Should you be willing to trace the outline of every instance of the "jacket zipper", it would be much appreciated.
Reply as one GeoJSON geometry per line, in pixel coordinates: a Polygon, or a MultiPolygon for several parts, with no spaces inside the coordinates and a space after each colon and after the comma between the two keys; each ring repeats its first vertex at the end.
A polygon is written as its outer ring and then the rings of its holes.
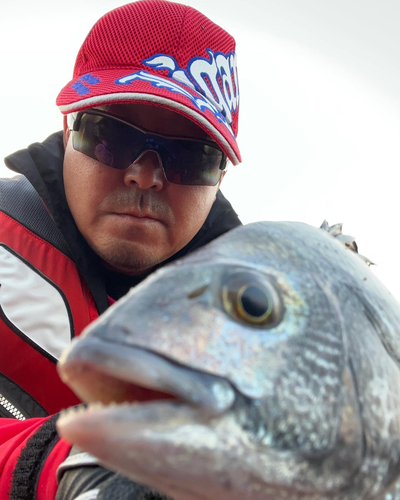
{"type": "Polygon", "coordinates": [[[26,419],[26,417],[11,403],[0,393],[0,406],[1,406],[8,411],[11,415],[13,417],[21,421],[27,420],[26,419]]]}

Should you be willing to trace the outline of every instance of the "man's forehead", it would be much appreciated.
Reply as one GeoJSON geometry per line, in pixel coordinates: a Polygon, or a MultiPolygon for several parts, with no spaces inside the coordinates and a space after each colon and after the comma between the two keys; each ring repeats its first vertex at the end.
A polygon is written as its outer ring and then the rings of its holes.
{"type": "Polygon", "coordinates": [[[123,119],[139,127],[151,132],[169,136],[187,137],[201,139],[213,140],[201,127],[185,116],[177,112],[167,108],[152,104],[136,103],[120,103],[111,105],[98,106],[92,109],[99,109],[106,112],[123,119]]]}

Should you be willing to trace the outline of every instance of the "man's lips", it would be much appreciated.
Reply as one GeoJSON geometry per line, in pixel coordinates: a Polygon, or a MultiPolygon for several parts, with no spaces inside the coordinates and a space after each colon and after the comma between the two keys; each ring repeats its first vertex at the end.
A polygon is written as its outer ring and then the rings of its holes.
{"type": "Polygon", "coordinates": [[[125,218],[128,220],[135,220],[139,222],[162,222],[161,218],[156,216],[153,214],[146,213],[142,212],[130,211],[126,211],[124,212],[113,212],[113,215],[117,215],[116,216],[121,218],[125,218]]]}
{"type": "Polygon", "coordinates": [[[114,212],[118,215],[126,215],[133,216],[139,218],[148,218],[157,219],[157,218],[154,214],[146,212],[135,210],[122,210],[124,211],[120,211],[114,212]]]}

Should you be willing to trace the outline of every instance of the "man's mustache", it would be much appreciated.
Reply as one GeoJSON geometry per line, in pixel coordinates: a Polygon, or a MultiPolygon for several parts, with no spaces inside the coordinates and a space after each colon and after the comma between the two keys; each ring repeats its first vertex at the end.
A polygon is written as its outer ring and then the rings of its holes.
{"type": "Polygon", "coordinates": [[[155,194],[153,191],[145,191],[138,189],[133,189],[128,192],[113,193],[113,195],[105,199],[105,206],[107,210],[114,212],[130,212],[130,211],[143,213],[147,215],[163,218],[169,218],[172,214],[172,210],[168,203],[155,194]]]}

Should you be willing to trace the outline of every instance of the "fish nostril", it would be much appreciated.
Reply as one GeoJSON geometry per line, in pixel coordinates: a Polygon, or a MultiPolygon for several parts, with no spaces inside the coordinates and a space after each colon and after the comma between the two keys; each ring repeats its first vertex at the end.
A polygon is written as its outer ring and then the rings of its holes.
{"type": "Polygon", "coordinates": [[[190,299],[192,299],[200,296],[201,295],[208,289],[209,285],[207,284],[197,288],[189,293],[187,296],[190,299]]]}

